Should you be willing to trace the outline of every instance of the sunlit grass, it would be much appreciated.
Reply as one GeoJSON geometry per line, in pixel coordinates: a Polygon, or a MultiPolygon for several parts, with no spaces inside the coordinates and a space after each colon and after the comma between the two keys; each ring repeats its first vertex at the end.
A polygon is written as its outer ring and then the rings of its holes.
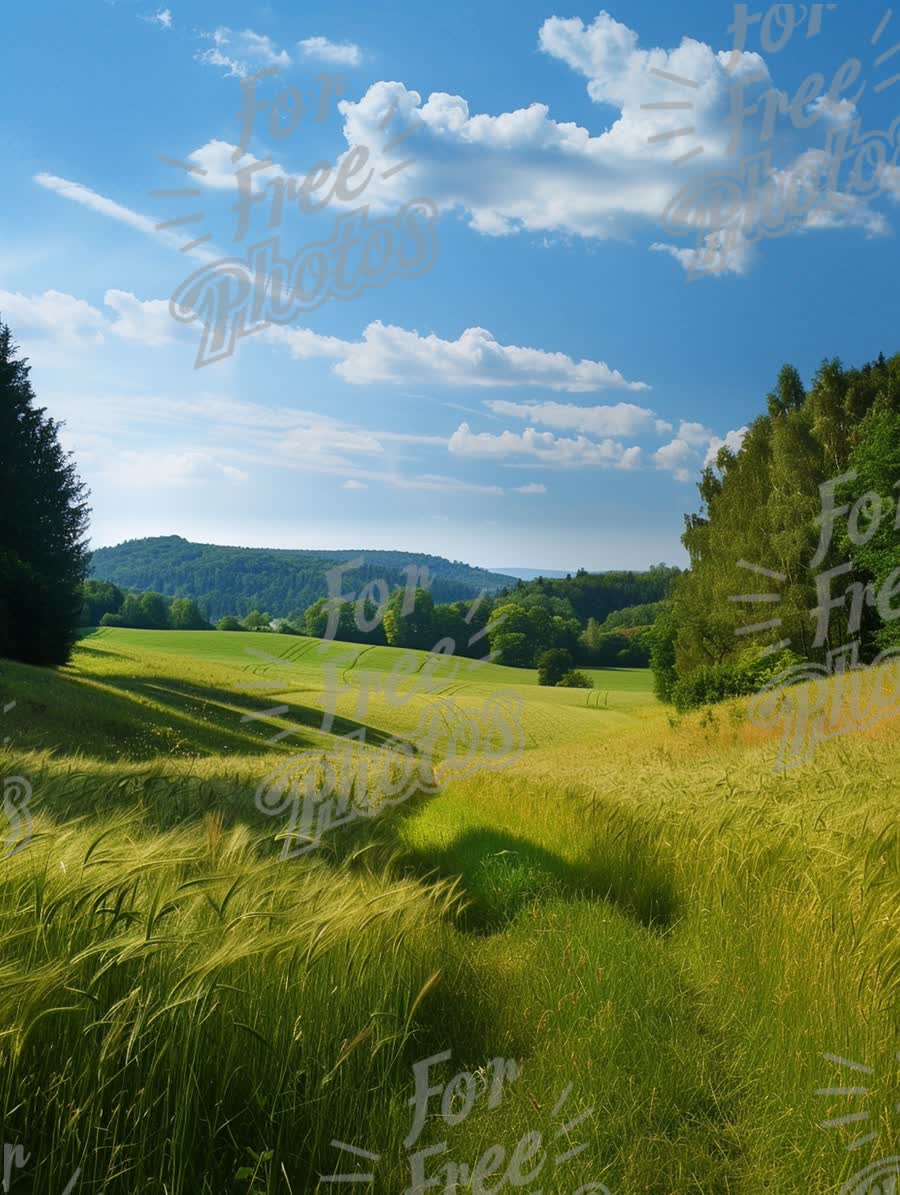
{"type": "Polygon", "coordinates": [[[23,1143],[33,1159],[12,1189],[57,1195],[80,1166],[79,1190],[177,1195],[316,1191],[319,1175],[360,1165],[331,1146],[332,1137],[380,1154],[374,1191],[402,1192],[410,1181],[403,1141],[411,1126],[412,1062],[449,1049],[453,1060],[434,1075],[484,1071],[494,1057],[516,1057],[522,1072],[495,1110],[480,1102],[459,1126],[431,1118],[419,1145],[448,1140],[447,1158],[470,1165],[492,1144],[511,1150],[526,1131],[542,1130],[548,1161],[540,1180],[548,1193],[601,1181],[618,1194],[833,1190],[872,1159],[897,1151],[900,862],[898,720],[821,745],[810,764],[776,774],[777,735],[750,725],[740,704],[675,720],[650,698],[646,675],[613,671],[596,678],[594,692],[538,689],[532,676],[490,665],[459,678],[440,674],[401,704],[372,685],[364,717],[358,706],[364,668],[388,677],[400,653],[332,644],[320,656],[315,642],[285,636],[114,631],[84,640],[70,667],[57,674],[0,663],[0,698],[17,703],[0,724],[0,776],[29,775],[33,784],[34,841],[0,865],[0,1141],[23,1143]],[[363,723],[374,737],[412,734],[423,709],[443,695],[473,710],[497,687],[512,686],[524,699],[525,754],[506,772],[477,774],[375,819],[336,831],[317,852],[281,862],[278,823],[254,808],[259,779],[301,747],[333,743],[320,729],[327,661],[345,654],[339,729],[363,723]],[[846,1078],[825,1052],[874,1067],[871,1098],[816,1096],[846,1078]],[[594,1107],[566,1144],[588,1147],[554,1171],[556,1102],[568,1083],[567,1118],[594,1107]],[[873,1143],[848,1152],[858,1128],[820,1129],[822,1119],[865,1108],[873,1143]],[[290,711],[262,722],[241,717],[279,703],[290,711]],[[297,725],[297,731],[270,746],[270,735],[297,725]],[[262,679],[275,687],[253,691],[239,686],[262,679]]]}

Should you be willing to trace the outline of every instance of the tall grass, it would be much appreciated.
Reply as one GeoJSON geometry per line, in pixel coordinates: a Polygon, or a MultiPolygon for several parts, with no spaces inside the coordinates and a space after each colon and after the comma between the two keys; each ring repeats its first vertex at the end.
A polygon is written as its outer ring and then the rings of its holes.
{"type": "MultiPolygon", "coordinates": [[[[254,1194],[342,1189],[318,1177],[371,1165],[332,1146],[333,1139],[378,1153],[374,1191],[406,1191],[413,1062],[450,1049],[451,1059],[433,1072],[444,1080],[465,1068],[483,1080],[496,1057],[517,1059],[519,1075],[493,1110],[480,1098],[462,1123],[446,1125],[433,1098],[421,1144],[447,1143],[447,1156],[471,1166],[492,1145],[510,1153],[524,1133],[541,1131],[547,1158],[539,1183],[549,1193],[601,1182],[618,1195],[837,1190],[847,1176],[897,1147],[900,863],[896,722],[821,746],[811,764],[777,776],[775,739],[748,725],[740,709],[676,721],[609,675],[609,702],[598,710],[531,688],[524,719],[529,748],[515,769],[474,777],[336,834],[315,854],[281,862],[276,823],[254,810],[253,788],[286,745],[268,749],[258,727],[239,723],[246,671],[217,660],[167,659],[109,635],[61,676],[2,665],[3,688],[19,702],[0,772],[32,777],[36,833],[29,847],[0,862],[0,1142],[22,1143],[31,1157],[11,1189],[57,1195],[79,1167],[78,1191],[254,1194]],[[816,1089],[849,1086],[846,1070],[825,1053],[870,1066],[870,1096],[819,1096],[816,1089]],[[823,1130],[822,1120],[868,1110],[872,1142],[850,1152],[859,1125],[823,1130]],[[581,1144],[587,1148],[555,1166],[552,1159],[581,1144]]],[[[416,712],[375,703],[373,721],[389,732],[416,712]]],[[[322,700],[312,665],[297,706],[322,700]]]]}

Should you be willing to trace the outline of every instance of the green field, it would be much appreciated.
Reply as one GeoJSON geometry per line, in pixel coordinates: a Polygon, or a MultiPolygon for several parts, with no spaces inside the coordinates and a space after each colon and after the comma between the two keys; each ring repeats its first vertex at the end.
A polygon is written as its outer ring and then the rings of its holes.
{"type": "Polygon", "coordinates": [[[647,671],[594,671],[594,690],[540,688],[532,672],[399,651],[270,634],[107,630],[86,634],[68,666],[55,673],[0,661],[0,708],[15,700],[1,722],[0,776],[27,776],[33,788],[34,839],[0,864],[0,1076],[4,1142],[21,1142],[39,1164],[10,1189],[58,1195],[78,1169],[78,1192],[240,1195],[364,1189],[396,1195],[411,1188],[409,1152],[447,1143],[424,1163],[430,1177],[494,1151],[486,1185],[444,1178],[426,1190],[504,1190],[530,1169],[529,1191],[639,1195],[832,1191],[873,1160],[898,1152],[900,830],[896,815],[900,719],[820,745],[810,764],[776,775],[777,736],[751,726],[740,702],[677,720],[653,698],[647,671]],[[507,768],[476,773],[333,831],[315,852],[282,859],[283,822],[256,809],[256,785],[292,753],[338,743],[321,729],[331,674],[341,683],[333,730],[343,736],[362,727],[376,754],[413,736],[424,714],[448,700],[472,713],[500,689],[521,697],[524,751],[507,768]],[[421,1137],[409,1148],[415,1063],[449,1050],[452,1057],[429,1072],[436,1086],[467,1070],[478,1094],[468,1114],[432,1095],[421,1137]],[[819,1095],[816,1090],[859,1085],[860,1076],[825,1053],[872,1068],[867,1094],[819,1095]],[[494,1059],[516,1060],[497,1106],[489,1107],[494,1059]],[[543,1135],[527,1166],[513,1151],[527,1132],[543,1135]],[[375,1169],[373,1182],[327,1182],[319,1177],[375,1169]],[[825,1129],[821,1122],[865,1111],[870,1117],[825,1129]],[[335,1140],[379,1156],[374,1160],[334,1147],[335,1140]]]}

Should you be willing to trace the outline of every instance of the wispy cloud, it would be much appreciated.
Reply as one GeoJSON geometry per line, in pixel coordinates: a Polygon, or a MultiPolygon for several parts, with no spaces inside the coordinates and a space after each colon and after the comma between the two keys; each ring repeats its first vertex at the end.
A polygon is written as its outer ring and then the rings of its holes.
{"type": "Polygon", "coordinates": [[[155,24],[166,30],[171,29],[173,25],[173,16],[170,8],[164,8],[159,10],[153,15],[142,17],[145,21],[155,24]]]}
{"type": "MultiPolygon", "coordinates": [[[[69,200],[134,229],[164,244],[169,248],[181,251],[184,245],[190,243],[169,230],[158,227],[161,222],[125,206],[79,183],[44,172],[34,175],[34,181],[43,187],[69,200]]],[[[206,248],[198,247],[186,250],[187,255],[203,262],[214,262],[224,255],[206,248]]]]}
{"type": "Polygon", "coordinates": [[[352,43],[335,43],[322,36],[314,36],[298,42],[298,48],[306,59],[313,59],[331,65],[340,65],[354,67],[360,65],[362,58],[362,52],[359,46],[352,43]]]}
{"type": "Polygon", "coordinates": [[[290,66],[292,61],[287,51],[279,49],[268,35],[259,34],[249,29],[237,33],[222,25],[217,30],[200,35],[214,42],[212,46],[196,55],[196,59],[203,64],[224,69],[226,77],[244,77],[253,70],[272,66],[282,68],[290,66]]]}

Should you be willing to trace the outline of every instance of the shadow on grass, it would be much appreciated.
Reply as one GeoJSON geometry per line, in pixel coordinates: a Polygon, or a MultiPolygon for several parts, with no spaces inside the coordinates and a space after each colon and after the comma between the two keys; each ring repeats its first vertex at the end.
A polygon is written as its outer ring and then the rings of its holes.
{"type": "Polygon", "coordinates": [[[403,860],[421,876],[428,874],[443,878],[459,876],[468,902],[459,927],[469,933],[490,934],[502,931],[525,906],[551,899],[588,899],[612,903],[648,929],[666,931],[676,916],[676,899],[670,879],[656,862],[644,858],[639,868],[628,869],[614,854],[571,862],[525,838],[488,828],[470,829],[441,850],[430,846],[427,851],[406,851],[403,860]]]}
{"type": "MultiPolygon", "coordinates": [[[[21,705],[35,715],[18,745],[53,750],[59,757],[88,755],[103,760],[129,759],[137,762],[175,758],[272,754],[274,766],[280,756],[322,744],[322,711],[314,706],[284,702],[288,709],[273,719],[254,716],[255,711],[261,713],[259,699],[224,688],[176,681],[164,676],[133,677],[119,673],[90,676],[55,673],[25,696],[21,705]],[[275,732],[289,731],[277,747],[268,741],[275,732]]],[[[364,729],[367,743],[378,746],[396,737],[378,727],[335,716],[334,736],[344,736],[364,729]]]]}

